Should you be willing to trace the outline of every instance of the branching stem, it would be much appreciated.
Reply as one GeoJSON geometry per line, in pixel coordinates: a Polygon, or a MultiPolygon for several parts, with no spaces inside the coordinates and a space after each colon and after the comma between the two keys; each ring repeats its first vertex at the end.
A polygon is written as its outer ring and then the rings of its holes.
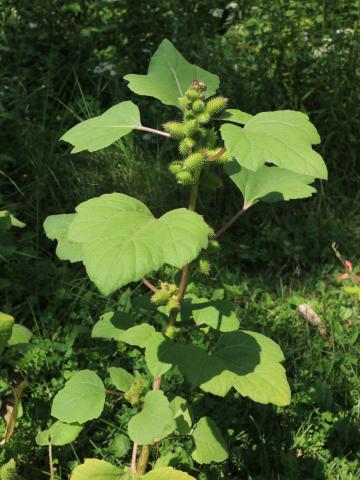
{"type": "Polygon", "coordinates": [[[160,130],[148,127],[142,126],[138,126],[140,127],[136,127],[136,130],[144,131],[147,132],[162,136],[164,137],[171,138],[171,134],[168,133],[160,130]]]}

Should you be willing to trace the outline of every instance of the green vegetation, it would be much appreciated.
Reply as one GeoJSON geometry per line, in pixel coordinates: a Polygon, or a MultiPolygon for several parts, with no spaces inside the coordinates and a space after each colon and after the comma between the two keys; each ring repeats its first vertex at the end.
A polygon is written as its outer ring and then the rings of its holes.
{"type": "MultiPolygon", "coordinates": [[[[0,154],[0,284],[1,312],[1,399],[3,411],[0,478],[67,479],[73,470],[73,480],[91,478],[107,467],[109,476],[121,477],[121,468],[130,465],[132,445],[128,435],[148,434],[161,440],[149,460],[156,473],[148,472],[143,478],[283,480],[293,478],[356,480],[359,476],[359,236],[359,161],[358,156],[360,47],[358,2],[241,1],[235,2],[134,2],[99,1],[52,2],[0,0],[1,21],[0,154]],[[90,258],[80,256],[79,245],[97,246],[77,228],[83,222],[94,221],[93,230],[98,231],[102,201],[115,199],[137,209],[134,226],[146,230],[147,240],[162,253],[151,223],[162,227],[164,212],[186,206],[188,191],[200,167],[203,173],[198,211],[206,214],[206,222],[218,230],[244,202],[247,207],[260,198],[273,201],[275,190],[286,200],[310,197],[306,200],[252,206],[221,238],[221,249],[214,240],[192,273],[181,315],[193,332],[184,335],[194,354],[209,342],[214,352],[221,350],[217,337],[229,338],[236,329],[260,333],[280,344],[293,397],[289,406],[260,405],[242,396],[244,385],[220,398],[193,382],[193,364],[181,363],[168,373],[170,357],[154,358],[160,339],[153,330],[134,331],[144,321],[165,329],[166,336],[183,348],[184,332],[177,324],[165,328],[165,313],[178,308],[172,287],[180,282],[175,270],[190,258],[157,255],[150,267],[130,273],[118,264],[111,282],[90,258]],[[143,126],[158,128],[176,115],[177,97],[155,85],[147,92],[146,64],[164,37],[170,38],[188,61],[206,69],[206,99],[190,98],[200,126],[188,118],[185,135],[180,124],[166,123],[164,128],[180,141],[180,160],[176,142],[153,136],[143,126]],[[253,155],[242,155],[248,143],[260,162],[269,162],[260,110],[298,110],[308,114],[323,142],[308,128],[299,149],[285,158],[282,148],[284,129],[278,127],[275,112],[272,116],[276,166],[259,166],[254,174],[253,155]],[[201,151],[191,153],[189,141],[223,105],[207,100],[219,86],[207,70],[220,75],[221,93],[231,100],[226,113],[221,115],[223,139],[235,162],[223,156],[211,170],[201,151]],[[59,396],[76,393],[76,376],[85,374],[87,387],[97,399],[90,408],[62,408],[59,396]],[[326,159],[330,182],[317,182],[318,194],[314,195],[313,176],[325,178],[324,168],[300,172],[296,154],[318,161],[318,152],[326,159]],[[119,123],[108,138],[94,136],[116,114],[117,121],[131,109],[133,135],[119,123]],[[136,416],[145,396],[147,405],[161,406],[168,423],[154,422],[146,407],[136,416]],[[147,278],[161,290],[152,298],[140,277],[166,263],[157,274],[147,278]],[[169,401],[159,391],[149,394],[152,378],[165,372],[161,387],[169,401]],[[47,216],[46,235],[58,240],[57,255],[74,263],[60,262],[54,254],[54,245],[45,238],[42,224],[47,216]],[[90,127],[92,145],[72,125],[96,116],[80,124],[90,127]],[[146,97],[129,96],[126,82],[134,92],[158,97],[168,108],[146,97]],[[102,293],[87,279],[80,259],[102,293]],[[60,137],[74,145],[75,157],[60,137]],[[137,428],[140,414],[148,429],[137,428]],[[224,333],[213,333],[221,322],[224,333]],[[216,439],[214,445],[208,441],[210,431],[216,439]],[[178,434],[165,438],[175,427],[178,434]],[[61,222],[53,221],[63,211],[61,222]]],[[[205,226],[196,220],[198,244],[192,258],[205,246],[205,226]]],[[[289,120],[295,127],[307,117],[301,114],[289,120]]],[[[155,77],[157,61],[147,74],[155,77]]],[[[209,158],[220,153],[216,144],[209,158]]],[[[190,86],[185,76],[184,91],[190,86]]]]}

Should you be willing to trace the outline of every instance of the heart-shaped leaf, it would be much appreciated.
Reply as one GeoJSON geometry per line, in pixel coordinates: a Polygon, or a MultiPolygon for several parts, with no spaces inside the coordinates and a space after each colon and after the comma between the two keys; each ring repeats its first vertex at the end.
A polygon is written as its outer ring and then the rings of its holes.
{"type": "Polygon", "coordinates": [[[83,370],[78,372],[65,384],[64,388],[57,393],[53,401],[51,415],[65,423],[77,423],[82,424],[100,416],[104,407],[105,399],[105,388],[101,380],[95,372],[88,370],[83,370]]]}
{"type": "Polygon", "coordinates": [[[203,464],[208,464],[212,462],[222,462],[228,458],[228,451],[226,443],[221,432],[214,421],[208,417],[202,417],[199,421],[193,433],[193,437],[195,442],[195,448],[192,454],[193,459],[198,463],[203,464]]]}
{"type": "Polygon", "coordinates": [[[106,147],[110,145],[135,129],[141,129],[140,113],[138,108],[132,101],[124,101],[110,108],[101,115],[84,121],[74,126],[63,135],[61,139],[73,145],[72,153],[76,153],[85,150],[92,152],[106,147]]]}
{"type": "Polygon", "coordinates": [[[97,286],[103,294],[108,295],[127,283],[139,280],[152,271],[157,270],[165,263],[180,268],[195,259],[203,248],[207,248],[210,229],[201,216],[184,208],[173,210],[156,219],[142,202],[126,195],[117,193],[103,195],[80,204],[77,208],[77,214],[69,228],[67,239],[82,245],[83,262],[90,278],[97,286]]]}
{"type": "Polygon", "coordinates": [[[103,460],[91,459],[86,459],[84,463],[76,467],[73,471],[71,475],[70,480],[119,480],[122,473],[121,469],[103,460]]]}
{"type": "Polygon", "coordinates": [[[242,193],[244,198],[244,207],[247,208],[260,200],[267,200],[269,195],[275,193],[279,194],[278,200],[289,200],[309,197],[317,191],[313,186],[308,185],[314,181],[313,177],[297,174],[288,170],[273,166],[274,167],[263,166],[254,172],[241,166],[234,160],[225,164],[225,170],[232,180],[242,193]]]}
{"type": "Polygon", "coordinates": [[[178,99],[183,96],[193,80],[203,81],[207,86],[205,94],[206,97],[213,95],[219,87],[219,79],[216,75],[212,74],[201,68],[188,62],[168,39],[164,39],[151,59],[147,75],[128,74],[123,78],[129,82],[128,87],[134,92],[140,95],[150,96],[158,99],[164,104],[179,107],[178,99]]]}
{"type": "Polygon", "coordinates": [[[151,444],[155,441],[158,441],[166,437],[176,429],[176,425],[173,414],[168,401],[162,391],[158,390],[154,390],[147,393],[144,400],[143,410],[132,418],[128,424],[128,432],[131,439],[139,445],[147,444],[151,444]]]}
{"type": "Polygon", "coordinates": [[[37,445],[42,446],[46,446],[50,444],[57,446],[61,446],[69,444],[75,441],[78,436],[83,428],[81,425],[75,425],[67,424],[57,421],[49,429],[39,432],[36,437],[36,441],[37,445]]]}
{"type": "Polygon", "coordinates": [[[259,113],[248,120],[243,128],[229,124],[222,125],[221,134],[228,152],[235,157],[240,165],[250,170],[255,171],[266,163],[271,163],[301,175],[306,175],[323,179],[327,179],[327,169],[322,157],[312,149],[312,144],[320,143],[320,138],[314,126],[305,114],[297,111],[284,110],[280,111],[259,113]]]}
{"type": "Polygon", "coordinates": [[[46,236],[51,240],[57,240],[56,254],[60,260],[68,260],[72,263],[77,262],[82,260],[81,245],[77,243],[72,242],[67,239],[67,235],[69,227],[75,216],[75,214],[61,214],[57,215],[52,215],[47,217],[44,223],[44,228],[46,236]]]}

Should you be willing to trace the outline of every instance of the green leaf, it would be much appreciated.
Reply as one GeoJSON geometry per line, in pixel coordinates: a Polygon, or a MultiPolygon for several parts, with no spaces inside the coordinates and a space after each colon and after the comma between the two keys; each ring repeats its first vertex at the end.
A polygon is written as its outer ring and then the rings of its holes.
{"type": "Polygon", "coordinates": [[[140,113],[138,108],[132,101],[124,101],[110,108],[101,115],[84,121],[74,126],[63,135],[61,139],[73,145],[72,153],[77,153],[84,150],[91,152],[107,147],[132,131],[141,127],[140,113]]]}
{"type": "Polygon", "coordinates": [[[142,323],[144,324],[137,325],[129,329],[123,333],[120,340],[128,344],[133,346],[137,346],[141,348],[145,348],[150,338],[155,331],[153,326],[146,323],[142,323]]]}
{"type": "Polygon", "coordinates": [[[108,451],[117,458],[121,458],[125,456],[128,452],[130,448],[131,444],[130,440],[127,435],[123,434],[120,433],[113,436],[108,446],[108,451]]]}
{"type": "Polygon", "coordinates": [[[219,429],[214,421],[208,417],[202,417],[199,421],[193,433],[194,442],[196,447],[192,454],[193,459],[198,463],[203,464],[208,464],[212,462],[222,462],[228,458],[228,451],[227,446],[219,429]]]}
{"type": "Polygon", "coordinates": [[[0,231],[7,230],[9,230],[10,229],[12,225],[10,212],[9,212],[6,210],[2,211],[0,211],[0,231]]]}
{"type": "Polygon", "coordinates": [[[8,343],[9,346],[12,346],[20,344],[28,344],[32,336],[32,332],[29,329],[22,325],[18,324],[15,323],[13,326],[12,333],[8,343]]]}
{"type": "Polygon", "coordinates": [[[14,324],[15,321],[13,317],[9,315],[2,312],[0,312],[0,354],[3,352],[7,344],[11,337],[14,324]]]}
{"type": "Polygon", "coordinates": [[[247,208],[260,200],[267,200],[269,194],[276,193],[280,194],[278,200],[289,200],[309,197],[317,191],[313,186],[308,185],[314,181],[313,177],[302,175],[277,167],[262,166],[255,172],[242,167],[235,161],[230,161],[224,167],[226,172],[242,193],[244,198],[244,207],[247,208]]]}
{"type": "Polygon", "coordinates": [[[272,403],[279,406],[289,405],[291,395],[284,368],[280,363],[284,360],[283,354],[279,346],[269,338],[254,332],[241,330],[223,334],[215,345],[213,351],[210,355],[203,349],[194,345],[183,345],[167,342],[160,348],[159,355],[162,361],[168,361],[178,364],[183,374],[193,386],[198,386],[205,391],[220,396],[225,396],[231,388],[235,388],[241,395],[246,396],[259,403],[272,403]]]}
{"type": "Polygon", "coordinates": [[[122,312],[119,311],[115,312],[108,312],[102,315],[97,323],[94,325],[91,336],[94,338],[99,338],[112,339],[118,341],[120,341],[124,332],[134,325],[134,320],[129,314],[122,312]]]}
{"type": "Polygon", "coordinates": [[[101,380],[95,372],[88,370],[83,370],[78,372],[66,383],[64,388],[57,393],[53,401],[51,415],[65,423],[77,423],[82,424],[100,416],[104,407],[105,399],[105,388],[101,380]]]}
{"type": "Polygon", "coordinates": [[[124,392],[128,391],[131,387],[132,384],[134,380],[134,376],[128,372],[124,369],[119,367],[110,367],[108,369],[111,379],[112,382],[119,391],[124,392]]]}
{"type": "Polygon", "coordinates": [[[64,260],[68,260],[72,263],[77,262],[82,260],[81,247],[82,246],[77,243],[72,242],[67,239],[67,235],[69,227],[76,215],[74,214],[62,214],[58,215],[52,215],[47,217],[44,222],[44,228],[46,236],[51,240],[57,240],[57,244],[56,253],[59,259],[64,260]]]}
{"type": "Polygon", "coordinates": [[[145,354],[145,358],[147,366],[151,374],[155,377],[165,374],[173,365],[170,363],[163,362],[159,359],[158,354],[159,347],[167,340],[163,334],[158,332],[154,332],[148,340],[146,344],[145,354]]]}
{"type": "Polygon", "coordinates": [[[244,125],[253,117],[252,115],[237,109],[226,109],[218,119],[221,120],[240,124],[244,125]]]}
{"type": "Polygon", "coordinates": [[[141,480],[197,480],[185,472],[180,471],[175,469],[171,467],[163,467],[152,470],[143,476],[140,477],[141,480]]]}
{"type": "Polygon", "coordinates": [[[13,215],[10,215],[11,221],[11,225],[16,228],[22,228],[26,227],[26,224],[18,219],[18,218],[13,215]]]}
{"type": "Polygon", "coordinates": [[[169,40],[164,39],[151,59],[147,75],[128,74],[123,78],[129,82],[128,87],[134,92],[140,95],[150,96],[159,100],[166,105],[171,105],[179,108],[178,98],[183,96],[193,80],[198,80],[203,82],[207,85],[207,89],[205,93],[206,98],[212,95],[217,91],[219,84],[219,78],[215,75],[208,72],[197,66],[191,64],[187,61],[183,57],[169,40]]]}
{"type": "Polygon", "coordinates": [[[119,467],[114,466],[107,462],[102,460],[92,459],[86,459],[84,464],[77,466],[74,470],[71,475],[70,480],[119,480],[122,471],[119,467]]]}
{"type": "Polygon", "coordinates": [[[266,163],[271,163],[301,175],[307,175],[323,179],[327,179],[327,169],[322,157],[312,149],[312,144],[320,143],[320,138],[313,124],[309,121],[308,116],[300,112],[284,110],[283,111],[267,112],[260,113],[248,120],[244,128],[229,124],[222,125],[221,134],[228,152],[235,157],[240,165],[250,170],[255,171],[266,163]]]}
{"type": "Polygon", "coordinates": [[[168,401],[162,391],[158,390],[154,390],[147,393],[144,400],[143,410],[132,418],[131,419],[128,424],[128,432],[131,439],[140,445],[151,444],[164,438],[174,431],[176,429],[176,425],[173,414],[168,401]]]}
{"type": "Polygon", "coordinates": [[[156,219],[142,202],[126,195],[117,193],[103,195],[80,204],[76,209],[78,213],[70,225],[67,239],[82,244],[83,261],[90,279],[94,282],[103,294],[108,295],[128,283],[140,280],[150,272],[158,269],[165,263],[180,268],[189,263],[197,257],[201,249],[207,247],[208,241],[209,228],[200,215],[183,208],[170,211],[163,215],[160,219],[156,219]]]}
{"type": "Polygon", "coordinates": [[[185,299],[191,304],[186,305],[185,308],[190,309],[195,322],[197,326],[207,325],[216,330],[226,332],[237,330],[240,323],[237,317],[235,308],[233,304],[226,300],[210,300],[203,298],[194,297],[185,299]]]}
{"type": "Polygon", "coordinates": [[[176,396],[170,403],[170,407],[173,413],[174,417],[177,427],[177,431],[182,435],[186,435],[190,433],[192,425],[192,420],[187,401],[180,396],[176,396]]]}
{"type": "Polygon", "coordinates": [[[75,441],[78,436],[84,427],[79,425],[75,425],[67,424],[57,421],[48,429],[38,433],[35,440],[38,446],[46,446],[50,444],[57,446],[61,446],[69,444],[75,441]]]}

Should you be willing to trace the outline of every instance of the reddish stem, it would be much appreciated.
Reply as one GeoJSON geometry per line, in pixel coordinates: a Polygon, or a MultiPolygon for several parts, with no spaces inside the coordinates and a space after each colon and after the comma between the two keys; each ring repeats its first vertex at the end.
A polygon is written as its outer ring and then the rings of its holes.
{"type": "Polygon", "coordinates": [[[138,130],[143,131],[166,137],[167,138],[171,138],[171,134],[168,133],[163,131],[148,127],[143,126],[139,126],[134,129],[138,130]]]}
{"type": "Polygon", "coordinates": [[[158,291],[158,288],[154,285],[148,280],[144,278],[143,281],[144,285],[148,287],[151,291],[156,292],[158,291]]]}

